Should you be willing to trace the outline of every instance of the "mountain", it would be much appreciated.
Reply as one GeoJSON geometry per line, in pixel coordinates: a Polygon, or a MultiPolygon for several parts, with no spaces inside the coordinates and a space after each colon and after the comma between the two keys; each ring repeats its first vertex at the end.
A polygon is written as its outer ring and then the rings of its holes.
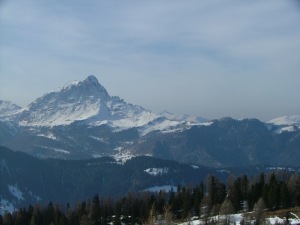
{"type": "Polygon", "coordinates": [[[273,119],[268,122],[269,123],[271,123],[277,125],[300,125],[300,116],[298,115],[294,115],[296,116],[285,116],[273,119]]]}
{"type": "Polygon", "coordinates": [[[74,204],[81,200],[84,200],[97,194],[108,197],[121,197],[130,192],[138,192],[146,190],[157,189],[169,187],[176,188],[178,184],[198,184],[205,178],[208,173],[212,174],[216,174],[223,178],[228,175],[213,169],[194,165],[182,164],[172,161],[158,159],[144,156],[142,157],[135,157],[126,161],[118,161],[112,158],[107,157],[85,160],[75,160],[39,159],[20,152],[15,152],[11,150],[0,146],[0,208],[11,211],[16,208],[25,206],[36,203],[47,204],[51,201],[65,204],[68,202],[74,204]]]}
{"type": "Polygon", "coordinates": [[[218,177],[222,182],[226,182],[229,176],[240,176],[241,174],[251,176],[256,175],[262,172],[266,174],[276,172],[285,175],[292,173],[300,173],[300,168],[284,168],[260,167],[256,166],[252,167],[215,169],[192,164],[184,164],[173,161],[160,159],[147,156],[134,157],[124,161],[106,157],[84,160],[39,159],[20,152],[16,152],[0,146],[0,215],[7,211],[13,211],[17,208],[26,207],[30,204],[33,205],[37,203],[45,205],[51,201],[56,204],[65,204],[69,203],[73,205],[82,200],[90,199],[96,194],[106,198],[122,197],[130,192],[135,192],[154,191],[176,189],[178,185],[199,185],[202,180],[204,182],[208,174],[218,177]]]}
{"type": "Polygon", "coordinates": [[[15,107],[11,104],[3,104],[4,119],[0,118],[0,144],[11,148],[15,150],[23,151],[39,157],[47,157],[71,159],[98,157],[98,156],[118,154],[118,150],[123,149],[146,134],[156,130],[163,132],[170,132],[187,129],[194,125],[200,123],[172,119],[168,119],[162,115],[154,113],[141,107],[127,103],[118,97],[109,95],[105,88],[99,83],[95,76],[92,75],[83,81],[73,81],[58,89],[50,92],[37,99],[25,108],[15,107]]]}
{"type": "Polygon", "coordinates": [[[299,166],[298,160],[300,156],[299,148],[300,146],[300,129],[296,128],[292,131],[277,132],[279,126],[264,123],[256,119],[249,119],[237,120],[230,118],[222,118],[224,119],[211,121],[205,125],[195,126],[187,130],[180,132],[164,134],[157,132],[141,138],[141,141],[131,146],[132,152],[153,155],[161,158],[174,160],[186,163],[187,162],[208,166],[218,167],[239,166],[262,165],[287,166],[299,166]]]}
{"type": "Polygon", "coordinates": [[[6,101],[0,100],[0,121],[13,122],[17,119],[18,115],[19,115],[22,108],[19,106],[9,101],[6,101]]]}
{"type": "Polygon", "coordinates": [[[212,167],[245,166],[266,164],[274,166],[300,166],[299,160],[300,134],[299,116],[277,118],[266,123],[253,119],[237,120],[230,118],[208,121],[200,117],[183,116],[179,117],[167,112],[159,114],[147,110],[140,106],[130,104],[118,97],[109,95],[105,88],[99,83],[95,76],[91,75],[84,80],[70,82],[61,88],[47,93],[30,104],[25,108],[21,108],[9,102],[0,101],[0,145],[19,151],[25,152],[40,158],[81,159],[87,159],[108,156],[116,158],[126,158],[134,156],[149,155],[163,159],[174,160],[184,163],[190,163],[212,167]]]}
{"type": "Polygon", "coordinates": [[[270,124],[276,125],[278,126],[278,130],[277,128],[276,132],[279,133],[286,131],[291,132],[299,129],[300,127],[300,116],[298,115],[294,115],[296,116],[285,116],[273,119],[268,122],[270,124]]]}
{"type": "Polygon", "coordinates": [[[111,97],[103,86],[100,84],[95,76],[91,75],[85,80],[81,82],[76,81],[68,83],[64,87],[46,94],[32,103],[26,108],[25,108],[20,115],[19,124],[24,127],[33,126],[37,127],[46,126],[50,127],[62,125],[68,125],[81,120],[85,125],[95,126],[106,125],[115,130],[125,130],[132,127],[139,128],[140,133],[145,134],[154,130],[163,130],[179,126],[182,121],[170,120],[160,115],[154,113],[139,106],[126,103],[125,101],[115,96],[111,97]]]}

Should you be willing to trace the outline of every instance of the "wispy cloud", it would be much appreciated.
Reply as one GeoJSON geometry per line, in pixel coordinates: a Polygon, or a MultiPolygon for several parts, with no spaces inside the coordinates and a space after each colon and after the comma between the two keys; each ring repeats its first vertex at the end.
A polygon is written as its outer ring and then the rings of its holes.
{"type": "Polygon", "coordinates": [[[287,107],[287,101],[294,101],[296,96],[300,95],[299,91],[293,88],[300,79],[298,75],[300,68],[300,39],[299,10],[293,3],[286,1],[122,1],[75,1],[71,3],[67,1],[58,2],[29,0],[25,2],[4,1],[0,10],[0,48],[1,84],[0,93],[3,97],[15,99],[23,104],[38,93],[42,93],[57,86],[70,79],[81,79],[88,74],[93,73],[100,76],[112,94],[117,94],[128,100],[154,110],[166,109],[178,113],[193,113],[211,118],[229,115],[236,117],[256,116],[267,119],[280,114],[297,113],[300,109],[293,106],[287,107]],[[11,92],[15,87],[12,81],[17,79],[28,84],[33,80],[38,80],[37,92],[30,93],[22,100],[11,92]],[[281,104],[286,105],[286,110],[282,110],[281,104]],[[54,82],[42,82],[46,79],[54,82]],[[173,98],[179,99],[175,104],[173,98]]]}

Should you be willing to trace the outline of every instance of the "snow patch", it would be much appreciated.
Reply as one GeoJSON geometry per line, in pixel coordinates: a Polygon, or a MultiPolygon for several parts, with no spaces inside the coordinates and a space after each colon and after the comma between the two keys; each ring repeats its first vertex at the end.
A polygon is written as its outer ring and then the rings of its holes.
{"type": "Polygon", "coordinates": [[[282,127],[274,131],[275,133],[279,134],[285,132],[294,132],[297,128],[296,129],[295,125],[291,126],[282,127]]]}
{"type": "Polygon", "coordinates": [[[7,212],[12,213],[17,210],[12,202],[9,202],[8,200],[0,198],[0,215],[4,215],[7,212]]]}
{"type": "Polygon", "coordinates": [[[13,185],[8,185],[8,188],[11,194],[15,197],[20,201],[20,200],[24,200],[23,194],[19,188],[18,188],[17,184],[13,185]]]}
{"type": "Polygon", "coordinates": [[[53,147],[43,146],[39,146],[42,148],[52,150],[56,152],[59,152],[65,154],[70,154],[70,151],[69,151],[62,149],[53,147]]]}
{"type": "MultiPolygon", "coordinates": [[[[216,224],[224,224],[221,222],[224,222],[226,220],[229,222],[225,224],[236,225],[240,225],[244,218],[244,215],[239,213],[238,214],[220,215],[215,216],[208,218],[208,220],[215,223],[216,224]]],[[[265,219],[268,225],[285,224],[286,220],[286,218],[281,218],[277,216],[273,217],[270,217],[265,219]]],[[[177,224],[180,225],[193,225],[206,224],[204,223],[208,222],[203,219],[201,219],[191,218],[190,221],[189,221],[177,224]]],[[[290,218],[288,224],[295,225],[300,224],[300,220],[297,215],[294,215],[295,218],[290,218]]],[[[250,220],[252,221],[248,221],[252,224],[254,224],[254,220],[250,220]]],[[[292,213],[291,213],[292,215],[294,214],[292,213]]]]}
{"type": "Polygon", "coordinates": [[[194,169],[199,169],[199,166],[195,165],[192,165],[190,166],[194,169]]]}
{"type": "Polygon", "coordinates": [[[58,140],[58,139],[53,133],[49,132],[45,134],[38,134],[37,136],[43,137],[54,140],[58,140]]]}
{"type": "Polygon", "coordinates": [[[211,122],[205,122],[198,124],[201,126],[209,126],[213,124],[212,120],[211,122]]]}
{"type": "Polygon", "coordinates": [[[121,151],[116,154],[111,155],[111,157],[115,159],[115,160],[121,164],[123,164],[127,161],[133,158],[134,157],[138,156],[136,155],[134,155],[128,151],[121,151]]]}
{"type": "Polygon", "coordinates": [[[230,171],[223,169],[219,170],[216,171],[220,173],[225,173],[230,174],[230,171]]]}
{"type": "Polygon", "coordinates": [[[299,126],[300,122],[300,115],[296,115],[292,116],[285,116],[273,119],[267,122],[269,123],[277,125],[289,125],[298,124],[299,126]]]}
{"type": "Polygon", "coordinates": [[[151,192],[158,192],[162,191],[169,192],[172,190],[176,190],[177,187],[175,186],[169,185],[165,185],[163,186],[156,186],[145,189],[142,191],[148,192],[146,191],[151,192]]]}
{"type": "Polygon", "coordinates": [[[94,136],[89,136],[89,137],[94,139],[103,143],[109,143],[103,138],[102,138],[94,136]]]}
{"type": "Polygon", "coordinates": [[[153,176],[161,175],[163,174],[167,174],[169,172],[169,168],[149,168],[143,171],[153,176]]]}

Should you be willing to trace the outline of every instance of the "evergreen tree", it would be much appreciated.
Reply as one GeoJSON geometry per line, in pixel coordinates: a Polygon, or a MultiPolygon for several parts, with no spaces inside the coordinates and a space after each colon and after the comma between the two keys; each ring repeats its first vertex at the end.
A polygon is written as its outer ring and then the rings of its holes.
{"type": "Polygon", "coordinates": [[[95,225],[100,224],[101,215],[101,211],[99,195],[95,195],[93,198],[92,205],[92,207],[90,215],[91,220],[92,220],[95,225]]]}
{"type": "Polygon", "coordinates": [[[277,208],[279,205],[280,190],[275,177],[274,173],[273,173],[270,178],[270,180],[268,186],[267,193],[268,191],[267,198],[267,204],[268,208],[273,209],[277,208]]]}
{"type": "Polygon", "coordinates": [[[290,206],[290,203],[288,189],[287,184],[283,182],[281,182],[280,187],[280,205],[282,208],[286,208],[290,206]]]}
{"type": "Polygon", "coordinates": [[[200,216],[200,208],[201,204],[204,194],[204,187],[202,181],[200,185],[200,186],[195,187],[193,191],[193,194],[194,212],[196,216],[200,216]]]}

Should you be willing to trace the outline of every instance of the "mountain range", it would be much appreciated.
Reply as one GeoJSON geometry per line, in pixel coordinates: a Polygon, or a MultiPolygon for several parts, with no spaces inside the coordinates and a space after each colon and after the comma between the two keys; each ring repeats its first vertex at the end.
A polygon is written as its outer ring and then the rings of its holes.
{"type": "Polygon", "coordinates": [[[275,172],[284,177],[291,173],[296,174],[300,174],[300,168],[291,168],[258,166],[237,168],[227,168],[219,169],[182,163],[145,156],[134,157],[123,162],[109,157],[105,157],[82,160],[40,159],[21,152],[11,150],[0,146],[0,175],[1,179],[0,186],[0,215],[3,215],[6,211],[12,212],[18,208],[36,204],[45,205],[51,202],[61,205],[66,205],[68,203],[73,206],[80,201],[91,199],[94,195],[99,194],[101,198],[120,198],[131,192],[138,193],[149,192],[152,194],[161,190],[169,191],[173,189],[175,191],[179,185],[198,185],[202,182],[204,183],[208,174],[213,175],[223,182],[227,181],[229,176],[238,176],[242,174],[252,176],[261,173],[267,174],[275,172]]]}
{"type": "Polygon", "coordinates": [[[155,113],[142,107],[127,103],[121,98],[109,95],[106,89],[100,84],[95,76],[91,75],[82,81],[73,81],[58,89],[50,92],[37,99],[26,107],[22,108],[8,101],[0,101],[0,145],[4,146],[17,151],[22,151],[40,158],[85,159],[107,156],[112,156],[119,159],[142,155],[149,155],[160,158],[182,162],[212,167],[241,166],[264,164],[279,166],[300,166],[298,160],[300,153],[300,116],[281,117],[267,122],[263,122],[256,119],[244,119],[238,120],[230,118],[209,121],[201,117],[181,116],[176,116],[169,112],[155,113]]]}
{"type": "Polygon", "coordinates": [[[61,202],[73,202],[90,197],[97,193],[104,196],[121,196],[130,191],[149,191],[174,188],[179,184],[199,183],[209,174],[214,174],[224,180],[231,174],[252,174],[273,170],[285,170],[292,173],[299,172],[300,144],[300,116],[287,116],[274,119],[268,122],[263,122],[257,119],[240,119],[224,118],[210,121],[206,119],[187,115],[177,116],[169,112],[155,113],[142,107],[127,103],[119,97],[109,95],[107,91],[92,74],[82,81],[72,81],[63,86],[42,96],[24,108],[8,101],[0,100],[0,214],[7,210],[11,211],[18,207],[34,203],[61,202]]]}

